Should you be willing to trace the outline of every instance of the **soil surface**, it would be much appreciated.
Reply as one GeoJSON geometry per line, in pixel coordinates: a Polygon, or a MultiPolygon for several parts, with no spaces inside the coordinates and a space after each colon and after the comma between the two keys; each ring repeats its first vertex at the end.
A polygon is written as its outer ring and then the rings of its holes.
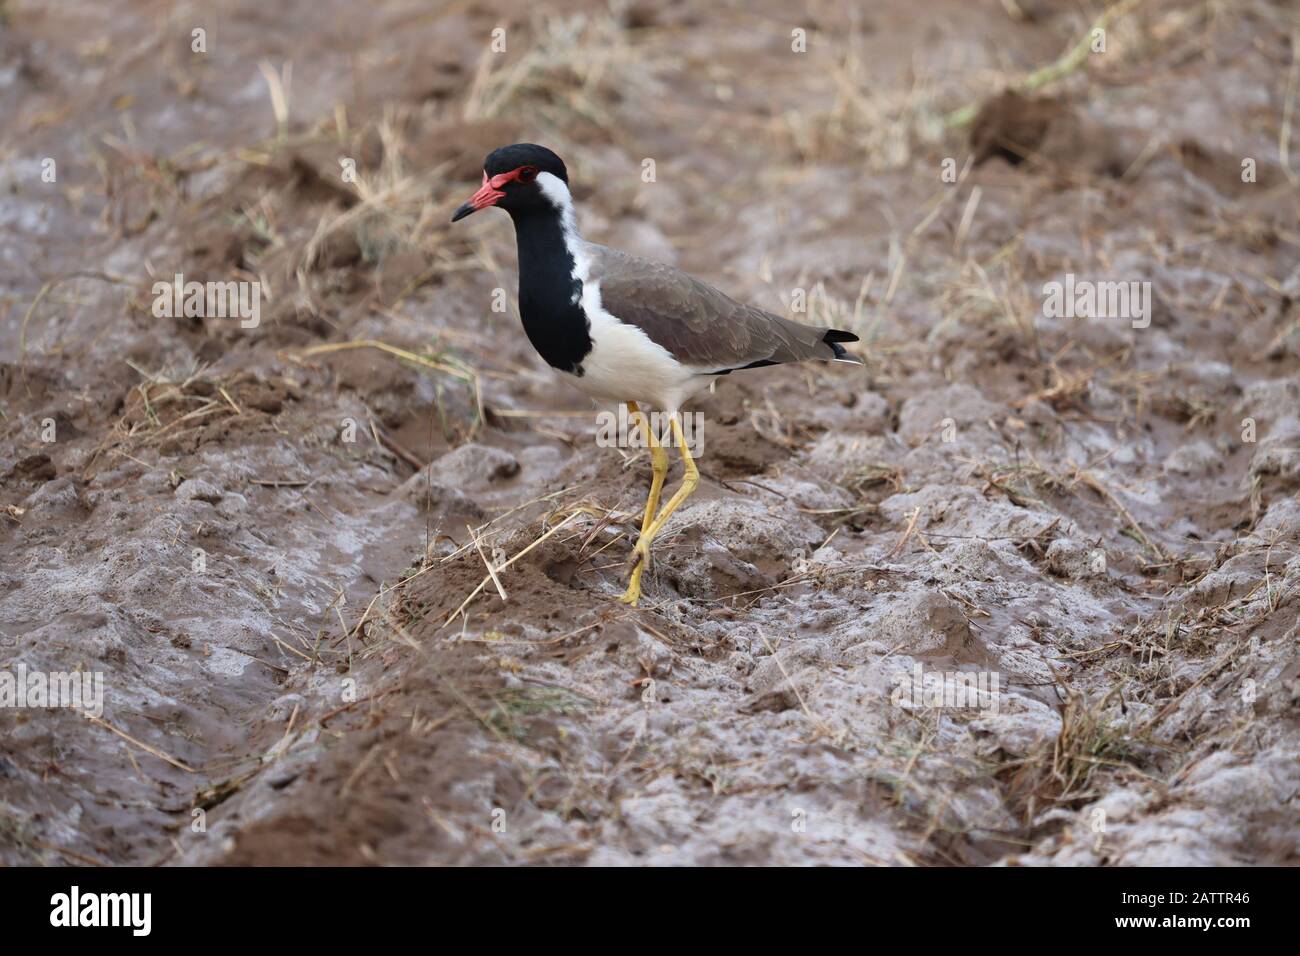
{"type": "Polygon", "coordinates": [[[104,711],[0,707],[0,864],[1295,864],[1300,852],[1300,223],[1297,9],[1283,1],[1122,3],[1095,51],[1100,4],[1055,0],[901,2],[532,4],[232,0],[218,4],[11,0],[0,9],[0,671],[102,673],[104,711]],[[495,145],[544,142],[567,159],[585,236],[675,264],[756,306],[857,333],[865,369],[833,364],[736,372],[700,398],[703,483],[657,539],[641,608],[618,604],[651,470],[644,449],[601,446],[599,410],[558,381],[521,334],[510,222],[492,210],[450,226],[495,145]],[[156,314],[154,282],[256,282],[259,320],[156,314]],[[1138,283],[1129,310],[1052,308],[1053,284],[1138,283]],[[995,683],[977,702],[911,692],[945,678],[995,683]]]}

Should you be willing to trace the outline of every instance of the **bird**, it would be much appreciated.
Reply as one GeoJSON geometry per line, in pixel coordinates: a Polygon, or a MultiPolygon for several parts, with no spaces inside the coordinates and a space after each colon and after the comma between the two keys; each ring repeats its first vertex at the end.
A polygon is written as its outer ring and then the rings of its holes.
{"type": "Polygon", "coordinates": [[[453,223],[490,206],[506,211],[514,223],[518,255],[518,305],[524,331],[535,350],[561,376],[597,402],[624,404],[650,449],[652,476],[639,536],[629,559],[629,581],[620,601],[636,607],[642,595],[641,577],[649,564],[653,540],[669,518],[697,488],[700,475],[682,428],[681,409],[686,401],[722,376],[739,371],[810,360],[864,364],[842,346],[859,340],[850,332],[801,324],[736,300],[676,268],[587,241],[580,235],[565,162],[551,149],[528,142],[493,149],[484,162],[481,188],[450,217],[453,223]],[[679,448],[684,470],[682,483],[661,508],[659,503],[669,468],[668,454],[645,416],[645,407],[667,416],[671,443],[679,448]]]}

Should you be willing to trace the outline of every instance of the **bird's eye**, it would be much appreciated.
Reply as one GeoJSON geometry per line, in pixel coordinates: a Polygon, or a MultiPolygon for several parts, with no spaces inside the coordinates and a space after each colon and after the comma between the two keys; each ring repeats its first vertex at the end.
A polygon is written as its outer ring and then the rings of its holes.
{"type": "Polygon", "coordinates": [[[526,184],[535,181],[538,173],[537,167],[531,166],[526,166],[521,168],[518,177],[519,181],[526,184]]]}

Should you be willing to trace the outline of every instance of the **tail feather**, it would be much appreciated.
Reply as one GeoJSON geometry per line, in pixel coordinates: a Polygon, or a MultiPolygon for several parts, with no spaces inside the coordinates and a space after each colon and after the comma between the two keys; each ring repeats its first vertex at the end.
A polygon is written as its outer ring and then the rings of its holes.
{"type": "Polygon", "coordinates": [[[839,361],[851,364],[864,365],[863,361],[847,352],[840,343],[847,342],[859,342],[859,337],[852,333],[841,330],[831,329],[827,331],[821,340],[830,347],[834,354],[833,361],[839,361]]]}
{"type": "Polygon", "coordinates": [[[814,360],[829,360],[864,366],[863,360],[846,351],[839,342],[858,342],[858,336],[849,332],[806,325],[755,310],[755,314],[771,324],[777,334],[773,349],[767,357],[731,367],[718,369],[708,374],[727,374],[732,371],[814,360]]]}

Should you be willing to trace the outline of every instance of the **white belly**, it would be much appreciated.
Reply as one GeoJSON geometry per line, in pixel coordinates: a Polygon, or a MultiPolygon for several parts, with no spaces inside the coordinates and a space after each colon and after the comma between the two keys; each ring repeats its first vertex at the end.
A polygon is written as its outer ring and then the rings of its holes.
{"type": "Polygon", "coordinates": [[[665,349],[654,342],[639,328],[621,322],[604,310],[600,303],[598,282],[584,285],[582,304],[588,318],[592,349],[582,362],[583,375],[566,374],[566,379],[595,399],[604,402],[621,402],[634,401],[662,411],[677,412],[687,398],[707,387],[713,377],[682,365],[665,349]]]}

